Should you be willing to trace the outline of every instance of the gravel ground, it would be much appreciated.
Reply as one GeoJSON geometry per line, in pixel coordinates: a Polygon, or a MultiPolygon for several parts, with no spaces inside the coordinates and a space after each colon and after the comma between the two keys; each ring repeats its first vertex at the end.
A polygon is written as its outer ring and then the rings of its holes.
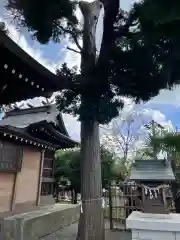
{"type": "MultiPolygon", "coordinates": [[[[70,226],[58,231],[57,232],[47,236],[42,239],[43,240],[76,240],[77,227],[77,223],[71,225],[70,226]]],[[[106,230],[106,240],[131,240],[131,234],[130,232],[118,231],[114,231],[112,232],[108,230],[106,230]]]]}

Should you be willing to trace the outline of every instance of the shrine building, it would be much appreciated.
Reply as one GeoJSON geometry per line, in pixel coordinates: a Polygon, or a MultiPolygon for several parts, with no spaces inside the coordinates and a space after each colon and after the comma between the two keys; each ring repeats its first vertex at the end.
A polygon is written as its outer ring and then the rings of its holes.
{"type": "MultiPolygon", "coordinates": [[[[56,111],[55,105],[46,105],[41,107],[31,107],[24,109],[15,108],[14,110],[8,111],[0,122],[0,213],[21,212],[28,210],[39,205],[44,205],[53,203],[52,193],[53,189],[54,154],[56,149],[71,148],[78,144],[70,138],[65,127],[61,114],[56,111]]],[[[37,97],[50,97],[52,93],[61,89],[64,79],[53,74],[30,56],[24,51],[4,32],[0,30],[0,52],[3,57],[0,66],[0,105],[8,104],[37,97]]]]}

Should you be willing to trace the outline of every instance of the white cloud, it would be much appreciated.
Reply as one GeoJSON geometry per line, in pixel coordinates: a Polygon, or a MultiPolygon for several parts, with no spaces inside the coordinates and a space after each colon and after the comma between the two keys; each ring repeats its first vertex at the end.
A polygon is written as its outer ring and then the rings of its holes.
{"type": "Polygon", "coordinates": [[[143,109],[143,113],[144,117],[148,117],[150,118],[164,127],[170,129],[168,130],[172,130],[173,129],[173,125],[171,121],[166,119],[166,116],[159,111],[160,110],[148,109],[143,109]]]}
{"type": "Polygon", "coordinates": [[[172,89],[174,90],[161,90],[159,95],[155,97],[150,101],[149,101],[150,103],[167,104],[179,105],[180,103],[180,86],[177,86],[172,89]]]}

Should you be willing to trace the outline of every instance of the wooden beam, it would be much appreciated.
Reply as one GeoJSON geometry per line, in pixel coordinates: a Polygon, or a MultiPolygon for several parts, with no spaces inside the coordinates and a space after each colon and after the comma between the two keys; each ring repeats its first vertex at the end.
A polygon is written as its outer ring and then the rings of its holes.
{"type": "MultiPolygon", "coordinates": [[[[15,208],[16,200],[16,195],[17,183],[18,173],[19,175],[18,168],[17,170],[14,174],[14,179],[12,191],[11,206],[11,210],[12,212],[15,208]]],[[[23,151],[22,149],[20,159],[17,160],[20,160],[22,166],[23,158],[23,151]]]]}
{"type": "Polygon", "coordinates": [[[14,174],[14,179],[12,191],[11,206],[11,210],[12,212],[15,208],[16,200],[16,194],[17,184],[17,180],[18,172],[17,172],[15,173],[14,174]]]}
{"type": "Polygon", "coordinates": [[[44,150],[42,150],[41,153],[40,165],[39,172],[38,186],[37,193],[36,205],[39,206],[40,202],[41,190],[42,181],[42,177],[44,162],[44,150]]]}

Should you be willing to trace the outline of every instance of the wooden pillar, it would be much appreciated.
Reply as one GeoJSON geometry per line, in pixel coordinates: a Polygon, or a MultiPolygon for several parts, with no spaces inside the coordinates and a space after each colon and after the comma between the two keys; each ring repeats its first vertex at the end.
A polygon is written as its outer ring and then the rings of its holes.
{"type": "Polygon", "coordinates": [[[109,215],[110,223],[109,221],[110,225],[110,230],[113,230],[113,208],[112,204],[113,206],[112,201],[112,185],[110,179],[108,183],[109,184],[108,188],[109,192],[109,196],[108,194],[109,200],[109,215]]]}
{"type": "Polygon", "coordinates": [[[43,168],[44,162],[44,150],[42,150],[41,153],[40,165],[39,172],[38,187],[37,194],[36,205],[39,206],[40,202],[41,191],[42,179],[43,168]]]}
{"type": "Polygon", "coordinates": [[[22,167],[23,157],[24,150],[22,147],[21,150],[20,159],[17,160],[20,160],[20,165],[18,161],[17,163],[17,170],[14,174],[14,178],[12,192],[11,204],[10,206],[12,212],[15,208],[16,200],[16,194],[17,184],[17,180],[19,172],[18,173],[19,166],[20,168],[22,167]]]}
{"type": "Polygon", "coordinates": [[[11,211],[13,211],[15,209],[16,197],[17,181],[17,179],[18,173],[17,171],[14,175],[14,179],[12,191],[11,206],[11,211]]]}
{"type": "Polygon", "coordinates": [[[142,198],[141,201],[142,199],[141,204],[141,211],[144,212],[144,203],[146,200],[145,190],[142,186],[141,189],[142,193],[141,191],[142,197],[142,198]]]}
{"type": "Polygon", "coordinates": [[[166,213],[168,213],[168,209],[166,197],[165,189],[163,187],[162,189],[162,193],[163,201],[165,212],[166,213]]]}

